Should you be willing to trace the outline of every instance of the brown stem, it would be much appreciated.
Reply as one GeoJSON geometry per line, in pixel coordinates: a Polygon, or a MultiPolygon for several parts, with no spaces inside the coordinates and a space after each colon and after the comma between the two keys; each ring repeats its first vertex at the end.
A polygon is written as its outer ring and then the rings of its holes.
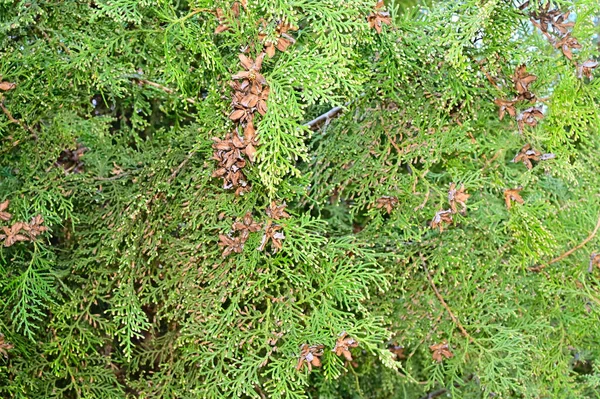
{"type": "Polygon", "coordinates": [[[21,121],[13,117],[13,116],[10,112],[5,106],[3,102],[0,102],[0,107],[9,120],[9,121],[18,125],[29,132],[37,141],[38,137],[34,130],[27,125],[21,121]]]}
{"type": "Polygon", "coordinates": [[[333,108],[325,113],[310,121],[304,124],[312,130],[317,130],[321,125],[326,124],[340,113],[343,111],[343,107],[339,106],[333,108]]]}
{"type": "Polygon", "coordinates": [[[595,237],[597,233],[600,228],[600,214],[595,227],[588,237],[579,244],[557,257],[548,262],[548,263],[535,266],[529,268],[530,271],[537,272],[552,264],[560,261],[574,253],[576,251],[584,246],[595,237]]]}
{"type": "MultiPolygon", "coordinates": [[[[420,399],[433,399],[442,395],[448,391],[445,387],[441,389],[427,393],[426,395],[421,397],[420,399]]],[[[465,384],[469,382],[474,378],[474,374],[470,374],[463,380],[465,384]]],[[[455,383],[452,385],[456,388],[461,388],[462,386],[461,384],[455,383]]]]}
{"type": "Polygon", "coordinates": [[[469,340],[470,342],[474,342],[474,339],[470,336],[466,330],[454,314],[440,293],[432,279],[427,268],[425,259],[421,253],[420,255],[427,278],[431,286],[434,291],[436,296],[448,313],[453,321],[457,326],[461,332],[463,336],[469,340]]]}
{"type": "MultiPolygon", "coordinates": [[[[71,55],[71,53],[68,47],[58,39],[58,45],[64,50],[67,55],[71,55]]],[[[49,43],[51,42],[51,39],[47,32],[41,29],[42,28],[37,28],[39,32],[40,32],[49,43]]]]}
{"type": "Polygon", "coordinates": [[[389,134],[387,130],[385,128],[384,131],[388,139],[392,145],[396,150],[399,156],[403,154],[401,150],[393,139],[389,134]]]}
{"type": "Polygon", "coordinates": [[[187,156],[177,167],[173,172],[167,181],[167,183],[171,183],[180,171],[191,158],[195,153],[195,151],[190,151],[187,156]]]}
{"type": "Polygon", "coordinates": [[[261,387],[257,384],[254,385],[254,390],[260,395],[261,399],[267,399],[267,397],[263,390],[262,391],[261,387]]]}
{"type": "MultiPolygon", "coordinates": [[[[169,94],[176,94],[175,90],[166,86],[160,84],[155,82],[144,79],[138,76],[132,76],[131,79],[133,79],[139,82],[139,83],[153,87],[163,91],[169,94]]],[[[193,98],[184,98],[185,101],[191,104],[196,104],[196,100],[193,98]]]]}

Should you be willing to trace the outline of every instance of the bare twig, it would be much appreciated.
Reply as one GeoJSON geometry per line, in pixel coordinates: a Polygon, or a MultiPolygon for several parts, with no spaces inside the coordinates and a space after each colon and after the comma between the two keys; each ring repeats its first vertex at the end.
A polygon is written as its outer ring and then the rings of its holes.
{"type": "Polygon", "coordinates": [[[430,194],[430,189],[431,188],[427,187],[427,191],[425,195],[425,197],[422,203],[416,207],[415,206],[414,211],[417,211],[424,208],[428,201],[430,194]]]}
{"type": "Polygon", "coordinates": [[[389,134],[387,130],[385,128],[384,131],[388,139],[392,145],[396,150],[398,154],[398,155],[402,155],[403,153],[399,147],[398,147],[396,143],[389,134]]]}
{"type": "Polygon", "coordinates": [[[38,137],[35,131],[23,122],[13,117],[13,116],[10,111],[6,108],[3,102],[0,102],[0,107],[4,113],[7,117],[9,121],[18,125],[24,129],[31,133],[31,134],[37,141],[38,137]]]}
{"type": "Polygon", "coordinates": [[[433,399],[442,395],[447,392],[447,388],[443,388],[432,392],[430,392],[421,398],[422,399],[433,399]]]}
{"type": "MultiPolygon", "coordinates": [[[[67,46],[58,39],[57,38],[58,44],[63,50],[64,50],[67,55],[71,55],[71,52],[67,46]]],[[[51,39],[47,32],[38,27],[37,29],[44,37],[50,44],[51,40],[51,39]]]]}
{"type": "Polygon", "coordinates": [[[474,340],[468,333],[460,322],[454,314],[440,293],[432,279],[427,268],[425,259],[421,253],[420,255],[426,276],[431,286],[434,291],[436,296],[448,313],[453,321],[459,329],[464,337],[468,339],[470,342],[474,342],[474,340]]]}
{"type": "Polygon", "coordinates": [[[192,157],[195,153],[195,151],[190,151],[186,157],[177,167],[173,172],[167,181],[167,183],[171,183],[180,171],[187,163],[192,157]]]}
{"type": "MultiPolygon", "coordinates": [[[[150,86],[156,88],[165,92],[169,94],[176,94],[176,91],[173,89],[155,82],[143,78],[139,75],[136,74],[128,76],[130,79],[135,80],[141,84],[150,86]]],[[[193,98],[184,98],[185,101],[191,104],[196,104],[196,100],[193,98]]]]}
{"type": "MultiPolygon", "coordinates": [[[[423,396],[419,399],[433,399],[442,395],[448,391],[448,389],[444,388],[438,390],[430,392],[424,396],[423,396]]],[[[474,374],[470,374],[463,380],[465,384],[469,382],[474,378],[474,374]]],[[[462,386],[461,384],[455,383],[452,385],[456,388],[461,388],[462,386]]]]}
{"type": "Polygon", "coordinates": [[[308,127],[312,130],[317,130],[321,125],[328,123],[332,119],[342,112],[344,108],[339,106],[333,108],[325,113],[310,121],[304,124],[304,125],[308,127]]]}
{"type": "Polygon", "coordinates": [[[263,390],[262,391],[261,387],[257,384],[254,385],[254,390],[260,395],[261,399],[267,399],[267,397],[263,390]]]}
{"type": "Polygon", "coordinates": [[[584,246],[595,237],[597,233],[600,228],[600,214],[595,227],[588,237],[579,244],[557,257],[548,262],[548,263],[535,266],[529,268],[530,271],[537,272],[552,264],[560,261],[574,253],[576,251],[584,246]]]}
{"type": "Polygon", "coordinates": [[[127,172],[126,172],[109,177],[95,177],[94,180],[99,181],[110,181],[117,180],[121,178],[125,177],[131,174],[131,172],[129,171],[127,172]]]}

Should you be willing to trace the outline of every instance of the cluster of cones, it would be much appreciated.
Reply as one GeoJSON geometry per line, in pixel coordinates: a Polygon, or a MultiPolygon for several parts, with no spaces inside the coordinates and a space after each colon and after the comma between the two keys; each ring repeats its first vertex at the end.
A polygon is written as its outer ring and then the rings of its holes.
{"type": "MultiPolygon", "coordinates": [[[[544,7],[529,14],[532,24],[540,30],[555,48],[560,49],[569,60],[573,59],[572,49],[580,49],[581,45],[571,33],[574,22],[568,22],[569,12],[564,13],[557,9],[550,10],[550,1],[544,7]]],[[[529,89],[529,85],[538,78],[534,75],[527,73],[526,66],[521,64],[516,70],[513,79],[518,96],[511,100],[499,99],[493,100],[499,108],[499,117],[501,121],[506,113],[516,118],[520,132],[525,125],[535,127],[540,119],[545,118],[541,108],[535,107],[527,108],[517,115],[516,104],[522,101],[528,101],[533,104],[537,102],[536,96],[529,89]]],[[[598,65],[598,61],[588,60],[580,64],[577,64],[578,76],[592,78],[593,71],[598,65]]],[[[523,7],[528,6],[528,1],[523,7]]]]}
{"type": "Polygon", "coordinates": [[[543,119],[544,115],[540,107],[531,107],[524,110],[517,115],[516,104],[523,101],[528,101],[534,105],[537,101],[535,94],[530,91],[529,87],[531,83],[538,79],[536,76],[527,72],[527,65],[520,65],[515,71],[513,78],[514,85],[518,95],[512,100],[499,99],[495,99],[494,103],[499,106],[499,119],[502,120],[507,112],[512,117],[516,117],[520,132],[522,131],[525,125],[535,127],[539,120],[543,119]]]}
{"type": "Polygon", "coordinates": [[[459,212],[457,204],[461,206],[460,213],[464,215],[467,209],[466,203],[470,196],[471,195],[466,193],[464,185],[461,185],[459,190],[454,182],[450,186],[448,193],[448,201],[450,205],[450,209],[438,211],[435,215],[430,224],[431,229],[438,228],[442,232],[444,228],[444,225],[450,225],[453,221],[452,215],[459,212]]]}
{"type": "MultiPolygon", "coordinates": [[[[325,346],[320,344],[316,345],[301,344],[300,353],[297,365],[296,370],[300,371],[305,365],[309,371],[312,371],[312,367],[321,367],[321,362],[320,358],[324,353],[325,346]]],[[[337,356],[343,356],[348,361],[352,361],[350,349],[358,346],[358,341],[348,336],[347,332],[342,332],[337,338],[335,346],[332,350],[337,356]]]]}
{"type": "Polygon", "coordinates": [[[282,249],[285,236],[282,231],[282,226],[273,221],[291,217],[285,210],[287,204],[277,205],[274,200],[266,210],[266,213],[269,219],[265,224],[256,223],[253,219],[251,212],[247,212],[245,216],[240,220],[236,221],[232,226],[232,233],[227,235],[223,234],[219,234],[219,246],[223,248],[222,256],[226,257],[232,253],[241,253],[247,240],[252,232],[258,232],[264,229],[263,237],[258,250],[263,251],[270,242],[274,253],[282,249]]]}
{"type": "MultiPolygon", "coordinates": [[[[0,233],[0,241],[3,241],[4,247],[10,247],[18,242],[31,241],[35,240],[37,236],[48,230],[47,226],[43,226],[44,220],[41,214],[33,217],[29,223],[23,222],[16,222],[10,226],[2,226],[0,233]]],[[[0,204],[0,220],[7,222],[11,220],[12,216],[7,210],[11,201],[7,200],[0,204]]]]}
{"type": "MultiPolygon", "coordinates": [[[[275,36],[264,33],[259,33],[259,39],[263,42],[264,49],[254,60],[243,53],[239,54],[239,59],[243,70],[233,75],[229,84],[234,92],[232,96],[232,111],[228,117],[235,123],[235,128],[222,139],[213,138],[213,157],[218,163],[218,169],[213,173],[213,177],[223,178],[223,189],[235,189],[236,195],[240,195],[249,190],[249,185],[243,170],[246,165],[255,161],[256,149],[259,144],[256,130],[254,126],[254,118],[257,113],[264,117],[267,111],[267,103],[270,91],[267,81],[261,73],[262,65],[265,55],[271,57],[275,54],[275,50],[284,51],[295,41],[287,32],[298,29],[283,21],[278,21],[274,32],[275,36]]],[[[221,22],[219,32],[229,28],[221,22]]],[[[239,16],[239,6],[236,12],[239,16]]]]}
{"type": "Polygon", "coordinates": [[[253,121],[256,112],[264,116],[267,110],[267,102],[269,91],[266,80],[260,73],[265,52],[261,52],[255,61],[243,54],[238,55],[244,69],[231,77],[230,85],[234,90],[232,101],[233,110],[228,117],[237,124],[232,131],[226,135],[224,139],[213,138],[213,157],[219,164],[212,177],[223,178],[223,188],[228,189],[235,188],[237,196],[249,190],[249,185],[242,170],[248,162],[255,162],[256,149],[258,145],[257,134],[253,121]]]}
{"type": "MultiPolygon", "coordinates": [[[[568,22],[570,12],[563,13],[558,9],[550,10],[550,1],[546,5],[539,10],[530,13],[530,19],[533,25],[538,28],[555,48],[561,50],[565,57],[572,61],[573,56],[572,49],[581,49],[582,47],[576,38],[572,36],[572,29],[575,25],[574,22],[568,22]]],[[[585,76],[591,79],[593,69],[598,66],[598,62],[593,60],[589,60],[577,65],[579,79],[585,76]]]]}

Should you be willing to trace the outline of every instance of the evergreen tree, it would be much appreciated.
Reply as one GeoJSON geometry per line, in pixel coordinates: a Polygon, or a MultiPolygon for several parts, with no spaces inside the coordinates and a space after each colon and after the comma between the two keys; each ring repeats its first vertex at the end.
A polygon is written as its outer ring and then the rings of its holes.
{"type": "Polygon", "coordinates": [[[600,80],[598,75],[600,3],[596,0],[480,0],[383,2],[374,0],[188,0],[107,0],[58,2],[2,0],[0,8],[0,396],[12,398],[417,398],[421,397],[600,398],[600,195],[600,80]]]}

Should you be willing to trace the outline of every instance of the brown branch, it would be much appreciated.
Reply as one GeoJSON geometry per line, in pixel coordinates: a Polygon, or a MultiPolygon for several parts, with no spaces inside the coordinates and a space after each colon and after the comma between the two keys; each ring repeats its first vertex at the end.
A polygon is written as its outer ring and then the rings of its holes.
{"type": "Polygon", "coordinates": [[[261,399],[267,399],[267,397],[263,390],[262,391],[261,387],[257,384],[254,385],[254,390],[260,395],[261,399]]]}
{"type": "Polygon", "coordinates": [[[173,172],[167,181],[167,183],[171,183],[180,171],[191,158],[195,153],[195,151],[190,151],[187,156],[177,167],[173,172]]]}
{"type": "Polygon", "coordinates": [[[398,154],[398,155],[402,155],[403,153],[396,143],[389,134],[387,130],[385,128],[384,131],[388,139],[392,145],[396,150],[398,154]]]}
{"type": "MultiPolygon", "coordinates": [[[[420,399],[433,399],[442,395],[448,391],[448,389],[444,388],[428,393],[426,395],[421,397],[420,399]]],[[[470,374],[463,380],[465,384],[469,382],[473,379],[474,375],[470,374]]],[[[454,388],[461,388],[464,386],[462,385],[457,383],[453,383],[454,388]]]]}
{"type": "Polygon", "coordinates": [[[38,137],[35,131],[27,125],[21,121],[13,117],[13,116],[10,111],[6,108],[3,102],[0,102],[0,107],[4,113],[7,117],[9,121],[13,123],[18,125],[25,130],[31,133],[31,134],[37,141],[38,137]]]}
{"type": "MultiPolygon", "coordinates": [[[[135,75],[131,76],[129,78],[137,81],[141,84],[150,86],[156,88],[165,92],[169,94],[176,94],[176,91],[173,89],[155,82],[144,79],[141,76],[135,75]]],[[[196,104],[196,100],[193,98],[184,98],[185,101],[191,104],[196,104]]]]}
{"type": "Polygon", "coordinates": [[[597,233],[600,228],[600,214],[597,221],[597,222],[593,230],[588,237],[579,244],[557,257],[548,262],[548,263],[535,266],[529,268],[530,271],[537,272],[552,264],[560,261],[574,253],[576,251],[584,246],[595,237],[597,233]]]}
{"type": "Polygon", "coordinates": [[[453,321],[459,329],[464,337],[468,339],[470,342],[474,342],[474,339],[470,336],[466,330],[454,314],[440,293],[432,279],[427,268],[425,259],[421,253],[420,255],[427,278],[431,286],[434,291],[436,296],[448,313],[453,321]]]}
{"type": "Polygon", "coordinates": [[[316,130],[324,124],[329,124],[330,120],[337,116],[337,115],[343,111],[343,107],[338,106],[333,108],[325,113],[310,121],[304,124],[304,125],[308,127],[312,130],[316,130]]]}
{"type": "MultiPolygon", "coordinates": [[[[64,50],[67,55],[71,55],[71,52],[67,46],[58,39],[58,45],[64,50]]],[[[37,29],[44,37],[49,43],[51,43],[51,39],[47,32],[38,27],[37,29]]]]}
{"type": "Polygon", "coordinates": [[[428,201],[430,194],[430,189],[431,188],[427,187],[427,191],[424,199],[422,203],[416,207],[415,206],[414,211],[417,211],[424,208],[428,201]]]}
{"type": "Polygon", "coordinates": [[[422,397],[421,399],[433,399],[442,395],[446,393],[447,392],[447,388],[443,388],[436,391],[431,392],[422,397]]]}
{"type": "Polygon", "coordinates": [[[109,177],[95,177],[94,180],[99,181],[111,181],[120,179],[120,178],[128,176],[132,172],[125,172],[120,174],[119,174],[109,177]]]}

